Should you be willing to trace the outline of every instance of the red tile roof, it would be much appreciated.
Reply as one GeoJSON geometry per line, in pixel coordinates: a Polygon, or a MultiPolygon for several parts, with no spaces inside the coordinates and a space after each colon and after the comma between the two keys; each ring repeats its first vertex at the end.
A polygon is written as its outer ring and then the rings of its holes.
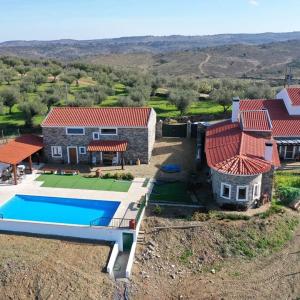
{"type": "Polygon", "coordinates": [[[118,152],[125,152],[127,148],[128,143],[125,141],[114,141],[106,140],[103,140],[99,141],[92,141],[88,146],[87,151],[92,152],[111,152],[109,151],[118,152]]]}
{"type": "Polygon", "coordinates": [[[272,128],[267,110],[257,110],[253,111],[243,111],[240,113],[241,123],[242,121],[243,130],[248,131],[271,131],[272,128]]]}
{"type": "Polygon", "coordinates": [[[116,107],[110,108],[88,107],[56,107],[51,110],[41,125],[43,127],[59,127],[72,126],[95,127],[147,127],[149,116],[150,118],[151,108],[126,108],[116,107]]]}
{"type": "Polygon", "coordinates": [[[40,150],[43,148],[43,140],[41,137],[33,135],[26,135],[19,137],[14,140],[9,142],[1,147],[0,150],[0,162],[6,163],[9,164],[15,164],[19,163],[30,156],[31,155],[40,150]]]}
{"type": "Polygon", "coordinates": [[[262,99],[258,99],[254,100],[240,100],[240,111],[258,110],[267,109],[271,120],[272,126],[272,137],[300,137],[300,116],[293,116],[289,115],[284,103],[281,99],[268,100],[262,99]]]}
{"type": "MultiPolygon", "coordinates": [[[[208,128],[206,134],[206,141],[205,148],[208,166],[220,172],[236,175],[254,175],[266,172],[271,169],[271,163],[264,160],[265,142],[270,140],[252,132],[243,132],[240,127],[239,123],[233,123],[230,121],[226,121],[214,125],[208,128]]],[[[273,149],[273,156],[272,165],[276,166],[280,165],[279,157],[275,141],[273,141],[274,146],[273,149]]]]}
{"type": "Polygon", "coordinates": [[[300,88],[292,87],[294,88],[288,88],[286,89],[290,99],[292,103],[292,105],[300,105],[300,88]]]}

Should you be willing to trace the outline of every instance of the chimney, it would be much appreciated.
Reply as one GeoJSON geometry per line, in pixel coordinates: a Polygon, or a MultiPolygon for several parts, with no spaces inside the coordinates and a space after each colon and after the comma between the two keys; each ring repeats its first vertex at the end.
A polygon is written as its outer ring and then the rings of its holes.
{"type": "Polygon", "coordinates": [[[273,154],[273,142],[271,141],[267,141],[265,144],[265,150],[264,159],[267,161],[272,162],[273,154]]]}
{"type": "Polygon", "coordinates": [[[240,98],[238,97],[234,97],[232,100],[232,119],[231,117],[232,122],[238,122],[239,118],[240,106],[240,98]]]}

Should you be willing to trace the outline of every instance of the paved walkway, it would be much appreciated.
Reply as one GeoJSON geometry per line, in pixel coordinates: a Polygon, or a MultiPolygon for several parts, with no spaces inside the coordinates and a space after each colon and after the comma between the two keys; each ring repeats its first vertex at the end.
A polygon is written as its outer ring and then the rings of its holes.
{"type": "Polygon", "coordinates": [[[136,178],[134,179],[128,192],[119,192],[107,191],[91,190],[73,189],[57,188],[41,187],[42,182],[34,180],[40,175],[35,170],[34,173],[30,175],[26,175],[24,180],[19,185],[0,185],[0,191],[1,195],[0,200],[0,206],[15,195],[19,194],[45,196],[59,197],[74,198],[92,200],[98,200],[121,201],[120,205],[115,213],[114,218],[123,218],[134,219],[137,213],[136,204],[147,191],[147,187],[142,187],[144,180],[143,178],[136,178]]]}

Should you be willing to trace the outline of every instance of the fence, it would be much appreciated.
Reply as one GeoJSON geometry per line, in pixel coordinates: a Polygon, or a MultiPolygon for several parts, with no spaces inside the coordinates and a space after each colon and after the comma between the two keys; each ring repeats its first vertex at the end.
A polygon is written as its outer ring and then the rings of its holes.
{"type": "Polygon", "coordinates": [[[147,194],[143,196],[142,197],[142,198],[140,202],[140,206],[138,212],[136,216],[136,224],[138,223],[143,210],[147,204],[148,198],[147,194]]]}

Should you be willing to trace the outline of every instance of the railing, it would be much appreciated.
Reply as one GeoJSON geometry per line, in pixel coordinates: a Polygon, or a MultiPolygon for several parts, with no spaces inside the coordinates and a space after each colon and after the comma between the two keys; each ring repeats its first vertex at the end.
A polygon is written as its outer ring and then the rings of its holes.
{"type": "Polygon", "coordinates": [[[95,219],[90,222],[90,226],[103,226],[115,228],[129,228],[131,219],[117,218],[100,217],[95,219]]]}
{"type": "Polygon", "coordinates": [[[139,209],[136,216],[136,223],[138,223],[143,210],[147,203],[147,193],[144,197],[143,195],[139,205],[139,209]]]}

